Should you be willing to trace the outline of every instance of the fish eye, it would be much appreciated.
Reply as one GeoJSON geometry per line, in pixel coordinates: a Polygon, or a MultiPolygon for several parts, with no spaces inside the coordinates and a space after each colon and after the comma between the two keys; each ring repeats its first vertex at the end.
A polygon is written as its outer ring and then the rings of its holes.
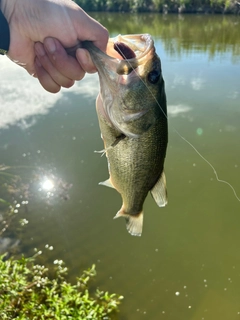
{"type": "Polygon", "coordinates": [[[158,70],[155,70],[151,71],[148,75],[148,81],[152,84],[156,84],[158,81],[160,77],[160,72],[158,70]]]}

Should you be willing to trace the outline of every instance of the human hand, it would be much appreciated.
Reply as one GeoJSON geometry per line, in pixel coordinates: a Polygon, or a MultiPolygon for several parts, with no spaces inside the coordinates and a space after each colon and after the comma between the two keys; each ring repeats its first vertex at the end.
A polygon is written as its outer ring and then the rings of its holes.
{"type": "Polygon", "coordinates": [[[73,47],[85,40],[93,41],[96,46],[105,51],[108,39],[108,31],[96,21],[89,16],[74,2],[70,0],[1,0],[1,9],[9,24],[10,30],[10,47],[7,55],[12,60],[26,69],[32,75],[38,78],[42,86],[47,90],[51,92],[58,92],[61,87],[69,87],[73,85],[75,80],[81,80],[84,76],[86,72],[95,72],[96,70],[91,60],[89,53],[84,49],[77,49],[76,54],[76,58],[67,54],[65,48],[73,47]]]}

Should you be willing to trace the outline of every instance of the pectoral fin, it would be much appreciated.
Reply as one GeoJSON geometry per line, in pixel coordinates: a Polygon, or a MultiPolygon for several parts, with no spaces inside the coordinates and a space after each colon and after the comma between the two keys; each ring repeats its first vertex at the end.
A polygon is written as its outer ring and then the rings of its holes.
{"type": "Polygon", "coordinates": [[[110,180],[111,179],[106,179],[108,180],[99,183],[99,185],[103,185],[108,187],[113,188],[115,189],[110,180]]]}
{"type": "Polygon", "coordinates": [[[161,176],[153,188],[152,187],[151,193],[155,201],[159,207],[162,207],[166,205],[167,203],[167,195],[166,182],[166,178],[164,172],[162,172],[161,176]]]}

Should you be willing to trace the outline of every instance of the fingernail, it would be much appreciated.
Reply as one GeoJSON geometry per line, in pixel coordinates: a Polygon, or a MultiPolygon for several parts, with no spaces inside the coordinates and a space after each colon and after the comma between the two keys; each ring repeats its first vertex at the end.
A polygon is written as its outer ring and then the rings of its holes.
{"type": "Polygon", "coordinates": [[[47,38],[44,43],[44,44],[46,47],[49,53],[54,53],[56,50],[56,46],[54,40],[50,38],[47,38]]]}
{"type": "Polygon", "coordinates": [[[40,56],[44,56],[45,55],[45,51],[42,44],[40,43],[36,43],[35,46],[35,50],[36,50],[38,55],[40,56]]]}

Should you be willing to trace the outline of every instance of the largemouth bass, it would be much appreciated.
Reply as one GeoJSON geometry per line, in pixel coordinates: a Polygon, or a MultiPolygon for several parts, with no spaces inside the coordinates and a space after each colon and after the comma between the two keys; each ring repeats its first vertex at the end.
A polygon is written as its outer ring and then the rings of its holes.
{"type": "Polygon", "coordinates": [[[109,51],[114,57],[108,55],[102,52],[90,42],[84,42],[84,46],[90,53],[92,59],[98,71],[100,83],[100,92],[97,99],[96,106],[102,138],[104,142],[104,148],[108,161],[109,179],[99,184],[115,188],[122,196],[122,206],[114,218],[125,217],[127,230],[132,235],[138,236],[142,235],[143,217],[143,205],[149,191],[150,191],[158,206],[161,207],[167,205],[166,178],[163,170],[168,138],[166,98],[160,60],[155,51],[153,39],[147,34],[141,35],[132,35],[118,36],[109,40],[108,47],[109,51]]]}

